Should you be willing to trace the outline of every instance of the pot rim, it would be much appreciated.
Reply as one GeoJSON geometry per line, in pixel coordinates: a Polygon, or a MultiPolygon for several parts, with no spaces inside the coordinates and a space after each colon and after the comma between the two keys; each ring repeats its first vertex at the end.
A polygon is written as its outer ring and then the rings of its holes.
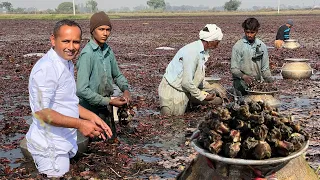
{"type": "Polygon", "coordinates": [[[307,72],[311,71],[312,73],[312,69],[304,70],[292,70],[288,69],[284,69],[281,71],[290,72],[307,72]]]}
{"type": "Polygon", "coordinates": [[[303,58],[286,58],[283,60],[288,61],[299,62],[303,62],[308,61],[311,59],[303,58]]]}
{"type": "Polygon", "coordinates": [[[295,39],[288,39],[283,41],[287,42],[297,42],[297,40],[295,39]]]}
{"type": "Polygon", "coordinates": [[[266,95],[270,95],[268,94],[272,95],[279,92],[277,91],[279,90],[273,91],[255,91],[248,89],[244,90],[249,93],[247,94],[250,95],[261,95],[265,94],[266,95]]]}
{"type": "Polygon", "coordinates": [[[219,77],[205,77],[204,80],[207,81],[219,81],[222,79],[219,77]]]}

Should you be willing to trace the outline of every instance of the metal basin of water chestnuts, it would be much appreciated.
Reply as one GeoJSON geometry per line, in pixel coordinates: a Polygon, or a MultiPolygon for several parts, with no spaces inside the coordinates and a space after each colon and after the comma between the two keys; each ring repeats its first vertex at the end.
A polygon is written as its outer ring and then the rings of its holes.
{"type": "Polygon", "coordinates": [[[277,91],[272,91],[268,92],[258,91],[246,90],[248,93],[249,94],[245,96],[244,99],[247,102],[264,102],[268,105],[272,107],[273,107],[277,108],[281,106],[281,101],[276,98],[275,97],[275,93],[279,92],[277,91]]]}
{"type": "Polygon", "coordinates": [[[306,62],[310,60],[309,59],[295,58],[287,58],[283,60],[287,61],[285,62],[283,66],[281,72],[282,77],[285,79],[307,79],[311,77],[313,73],[311,66],[306,62]]]}
{"type": "Polygon", "coordinates": [[[298,42],[297,40],[293,39],[287,39],[289,40],[285,40],[283,46],[283,48],[290,49],[297,49],[301,46],[298,42]]]}
{"type": "Polygon", "coordinates": [[[192,144],[197,151],[210,159],[215,160],[229,164],[254,165],[273,164],[288,161],[301,155],[308,148],[309,140],[309,135],[303,130],[298,122],[293,121],[293,118],[289,115],[282,114],[272,107],[262,102],[253,102],[247,103],[243,101],[239,103],[230,103],[223,107],[219,107],[210,111],[203,122],[201,122],[198,128],[199,130],[194,133],[192,137],[193,139],[192,144]]]}
{"type": "Polygon", "coordinates": [[[249,94],[245,96],[244,99],[247,102],[263,102],[272,107],[278,108],[281,104],[280,100],[279,100],[275,97],[278,92],[278,89],[271,83],[255,83],[249,87],[250,88],[245,91],[249,94]]]}

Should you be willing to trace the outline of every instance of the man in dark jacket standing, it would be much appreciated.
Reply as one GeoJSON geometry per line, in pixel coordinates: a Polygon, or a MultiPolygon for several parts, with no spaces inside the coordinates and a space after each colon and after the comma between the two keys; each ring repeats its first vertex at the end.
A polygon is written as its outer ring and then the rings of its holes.
{"type": "Polygon", "coordinates": [[[287,23],[279,27],[278,31],[277,32],[275,43],[275,47],[278,48],[282,47],[282,46],[284,42],[284,40],[290,39],[290,31],[293,25],[293,21],[292,19],[288,19],[287,23]]]}
{"type": "MultiPolygon", "coordinates": [[[[110,120],[113,115],[108,107],[112,106],[121,107],[130,102],[131,98],[128,86],[128,81],[120,71],[114,54],[111,48],[106,42],[112,30],[112,25],[108,16],[103,12],[100,12],[93,14],[90,20],[90,32],[92,36],[90,40],[83,49],[77,62],[77,96],[79,97],[81,105],[95,113],[110,125],[110,120]],[[111,98],[114,92],[113,81],[123,93],[122,97],[111,98]]],[[[117,133],[114,125],[111,126],[114,135],[117,133]]]]}

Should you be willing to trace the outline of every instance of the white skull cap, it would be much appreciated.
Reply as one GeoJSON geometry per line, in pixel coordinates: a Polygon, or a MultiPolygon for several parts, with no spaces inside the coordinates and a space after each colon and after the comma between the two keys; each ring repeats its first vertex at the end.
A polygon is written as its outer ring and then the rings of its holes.
{"type": "Polygon", "coordinates": [[[209,41],[213,41],[217,40],[221,41],[223,37],[223,34],[220,28],[215,24],[207,24],[199,33],[199,38],[202,40],[209,41]]]}

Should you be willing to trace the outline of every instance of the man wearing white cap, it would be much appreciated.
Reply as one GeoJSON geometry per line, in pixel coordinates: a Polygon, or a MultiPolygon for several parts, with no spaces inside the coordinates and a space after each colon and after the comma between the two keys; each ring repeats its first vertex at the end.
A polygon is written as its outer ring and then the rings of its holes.
{"type": "Polygon", "coordinates": [[[209,56],[208,50],[217,48],[219,43],[222,39],[223,35],[221,29],[214,24],[208,24],[199,32],[199,40],[186,45],[179,50],[166,68],[166,71],[160,84],[158,90],[160,100],[161,114],[170,115],[183,115],[186,109],[190,98],[192,98],[204,103],[210,101],[214,103],[221,104],[222,100],[220,97],[224,98],[226,96],[223,92],[219,92],[218,88],[210,87],[208,83],[204,81],[205,73],[205,62],[208,60],[209,56]],[[217,93],[207,93],[213,90],[217,93]],[[216,94],[221,96],[217,97],[216,94]],[[202,89],[198,88],[202,86],[202,89]]]}

